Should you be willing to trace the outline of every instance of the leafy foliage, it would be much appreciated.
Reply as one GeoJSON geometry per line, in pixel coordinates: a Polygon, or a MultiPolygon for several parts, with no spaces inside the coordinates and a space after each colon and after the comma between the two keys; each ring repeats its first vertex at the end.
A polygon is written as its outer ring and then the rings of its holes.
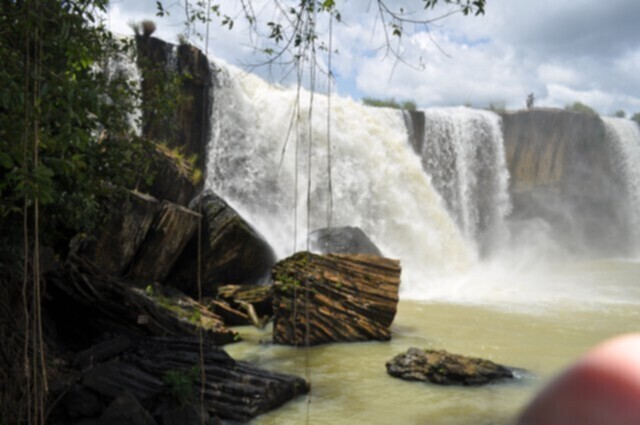
{"type": "Polygon", "coordinates": [[[120,192],[120,188],[133,187],[149,177],[144,175],[153,147],[137,135],[134,129],[141,124],[134,117],[140,98],[138,83],[122,64],[134,61],[135,50],[134,41],[114,38],[97,16],[106,10],[107,0],[39,0],[34,6],[22,1],[2,2],[0,18],[0,57],[4,58],[0,74],[0,84],[3,88],[0,103],[0,218],[4,227],[21,221],[26,209],[38,202],[42,219],[41,235],[44,242],[51,245],[62,245],[71,234],[90,231],[101,219],[101,201],[120,192]]]}
{"type": "Polygon", "coordinates": [[[593,108],[578,101],[577,101],[572,104],[565,107],[565,110],[591,115],[597,116],[599,115],[593,108]]]}
{"type": "MultiPolygon", "coordinates": [[[[249,27],[256,49],[267,56],[267,64],[297,64],[301,62],[315,62],[315,55],[318,50],[336,53],[331,48],[331,40],[325,40],[327,34],[322,32],[321,27],[331,27],[332,22],[343,22],[343,16],[335,0],[270,0],[275,6],[273,16],[268,20],[264,21],[256,11],[265,7],[256,0],[241,1],[240,19],[244,18],[249,27]]],[[[486,0],[414,0],[415,7],[411,10],[400,7],[387,0],[374,0],[370,8],[382,24],[386,42],[386,53],[403,61],[402,51],[393,41],[400,40],[405,33],[428,29],[431,24],[456,13],[479,16],[485,14],[486,0]],[[438,5],[450,6],[447,10],[434,11],[438,5]]],[[[192,36],[203,38],[195,29],[195,23],[207,23],[212,21],[211,16],[219,19],[221,25],[231,30],[234,26],[234,18],[223,12],[219,3],[215,3],[208,9],[209,3],[203,0],[185,0],[184,5],[180,2],[168,6],[162,1],[156,1],[157,16],[168,16],[173,6],[180,5],[184,7],[187,17],[184,36],[188,38],[192,36]]]]}
{"type": "Polygon", "coordinates": [[[197,393],[196,384],[200,374],[200,369],[195,366],[191,368],[184,370],[171,369],[166,372],[163,378],[164,382],[168,385],[172,396],[177,400],[180,405],[186,405],[196,401],[197,393]]]}
{"type": "Polygon", "coordinates": [[[410,100],[401,102],[397,102],[394,98],[384,99],[377,99],[368,97],[364,97],[362,100],[363,104],[370,106],[379,107],[385,107],[397,109],[410,110],[416,110],[417,106],[415,102],[410,100]]]}
{"type": "Polygon", "coordinates": [[[636,112],[630,119],[636,122],[640,125],[640,112],[636,112]]]}

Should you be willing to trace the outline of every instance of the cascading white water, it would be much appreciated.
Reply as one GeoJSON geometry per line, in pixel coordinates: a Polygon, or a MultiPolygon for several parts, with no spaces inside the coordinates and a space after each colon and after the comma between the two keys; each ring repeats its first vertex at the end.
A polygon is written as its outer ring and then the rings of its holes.
{"type": "MultiPolygon", "coordinates": [[[[272,86],[257,77],[228,66],[216,72],[220,87],[216,90],[214,98],[212,139],[210,144],[207,185],[226,199],[266,236],[281,257],[305,248],[307,231],[327,226],[328,183],[327,166],[327,97],[315,94],[312,115],[309,119],[310,94],[302,89],[297,99],[297,90],[272,86]],[[312,139],[311,164],[310,223],[307,223],[307,199],[309,143],[312,139]],[[300,112],[296,114],[296,104],[300,104],[300,112]]],[[[418,156],[411,150],[402,114],[396,110],[366,107],[349,99],[333,97],[331,101],[331,119],[333,226],[357,226],[363,229],[387,256],[401,259],[403,267],[403,291],[410,291],[426,284],[432,276],[467,268],[476,259],[473,247],[466,243],[423,170],[418,156]]]]}
{"type": "Polygon", "coordinates": [[[492,112],[458,107],[456,108],[433,108],[425,110],[424,135],[413,135],[422,139],[419,148],[424,168],[431,176],[434,187],[439,191],[445,200],[448,208],[467,238],[489,251],[504,242],[506,229],[504,219],[511,209],[511,205],[508,190],[509,172],[507,171],[500,116],[492,112]]]}
{"type": "Polygon", "coordinates": [[[630,210],[630,229],[633,247],[636,255],[640,255],[640,127],[633,121],[619,118],[603,117],[605,125],[607,141],[613,149],[614,164],[622,176],[626,186],[630,210]]]}
{"type": "MultiPolygon", "coordinates": [[[[123,52],[119,52],[114,56],[109,58],[106,64],[99,65],[107,72],[108,78],[112,79],[119,78],[123,78],[128,82],[135,92],[141,93],[141,83],[142,79],[140,70],[134,58],[129,54],[123,52]]],[[[140,99],[136,99],[132,110],[127,114],[129,125],[136,135],[140,136],[142,133],[142,108],[141,110],[140,99]]]]}

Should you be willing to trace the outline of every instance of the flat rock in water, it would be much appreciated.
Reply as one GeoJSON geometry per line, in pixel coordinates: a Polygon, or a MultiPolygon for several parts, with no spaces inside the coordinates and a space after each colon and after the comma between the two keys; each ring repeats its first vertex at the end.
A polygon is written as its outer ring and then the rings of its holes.
{"type": "Polygon", "coordinates": [[[488,384],[495,381],[514,377],[512,371],[506,367],[484,359],[468,357],[456,354],[451,354],[444,350],[423,350],[416,348],[410,348],[407,352],[397,355],[386,364],[388,374],[401,379],[412,381],[422,381],[442,385],[452,385],[475,386],[488,384]]]}

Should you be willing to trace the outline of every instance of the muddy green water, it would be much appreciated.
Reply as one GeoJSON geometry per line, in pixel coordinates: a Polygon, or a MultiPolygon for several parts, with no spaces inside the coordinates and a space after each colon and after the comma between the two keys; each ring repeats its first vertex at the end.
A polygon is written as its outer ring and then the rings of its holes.
{"type": "Polygon", "coordinates": [[[299,398],[255,420],[251,424],[304,424],[309,414],[309,424],[428,424],[432,425],[485,424],[510,424],[521,409],[539,388],[591,346],[613,335],[640,331],[640,262],[605,260],[557,265],[536,273],[504,274],[484,271],[455,284],[448,282],[450,290],[436,291],[433,300],[401,300],[394,324],[392,341],[326,345],[305,350],[259,343],[270,338],[269,330],[261,331],[250,328],[239,328],[246,341],[226,348],[232,356],[272,370],[307,376],[312,384],[312,396],[299,398]],[[514,382],[477,388],[447,387],[401,381],[386,375],[385,362],[398,353],[412,346],[427,348],[443,348],[455,353],[483,357],[502,364],[524,368],[530,372],[514,382]]]}

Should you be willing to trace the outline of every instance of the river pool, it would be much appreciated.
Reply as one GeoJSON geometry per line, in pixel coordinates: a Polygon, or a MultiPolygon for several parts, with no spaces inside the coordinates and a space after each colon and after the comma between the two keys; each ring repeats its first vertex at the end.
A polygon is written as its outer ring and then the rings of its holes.
{"type": "Polygon", "coordinates": [[[233,357],[272,370],[306,376],[312,383],[312,396],[299,398],[274,411],[255,419],[252,424],[299,424],[307,422],[311,424],[406,424],[455,425],[510,424],[539,388],[591,346],[614,335],[640,331],[640,262],[623,260],[600,260],[575,262],[536,268],[535,272],[501,273],[485,270],[445,284],[423,300],[401,298],[390,342],[375,342],[325,345],[308,349],[277,346],[260,342],[270,340],[270,328],[263,331],[248,327],[238,328],[246,341],[226,347],[233,357]],[[486,358],[502,364],[525,369],[529,372],[511,382],[481,387],[446,387],[398,380],[387,375],[384,363],[396,354],[412,347],[446,349],[450,352],[486,358]]]}

